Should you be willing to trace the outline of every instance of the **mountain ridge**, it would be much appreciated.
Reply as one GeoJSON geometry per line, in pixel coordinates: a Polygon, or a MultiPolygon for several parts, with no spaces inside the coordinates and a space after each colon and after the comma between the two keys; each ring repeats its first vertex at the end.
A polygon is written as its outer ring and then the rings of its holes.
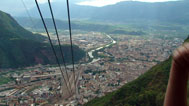
{"type": "MultiPolygon", "coordinates": [[[[71,26],[72,24],[72,30],[89,31],[101,32],[109,34],[120,34],[136,35],[138,36],[143,35],[146,33],[140,30],[127,30],[126,28],[122,27],[120,27],[108,24],[92,23],[88,22],[90,23],[79,21],[72,21],[71,26]]],[[[33,31],[37,31],[37,28],[39,31],[44,28],[41,20],[36,18],[34,19],[33,17],[32,21],[33,19],[32,24],[30,19],[25,17],[15,17],[15,18],[19,24],[23,26],[24,28],[28,28],[33,31]]],[[[61,20],[55,19],[58,30],[68,30],[68,22],[65,20],[61,20]]],[[[47,18],[44,19],[46,23],[48,29],[54,29],[54,26],[52,20],[53,19],[47,18]]]]}
{"type": "Polygon", "coordinates": [[[13,38],[13,37],[15,38],[19,38],[21,37],[25,39],[29,39],[38,41],[42,42],[47,39],[45,38],[47,37],[41,36],[38,34],[33,34],[33,33],[26,30],[19,25],[14,18],[11,17],[11,15],[4,12],[0,11],[0,28],[1,26],[0,33],[5,36],[0,36],[0,38],[5,37],[3,38],[7,37],[10,38],[8,37],[13,38]]]}
{"type": "MultiPolygon", "coordinates": [[[[125,1],[118,3],[114,5],[110,5],[102,7],[82,6],[80,5],[70,4],[71,16],[72,19],[80,19],[97,21],[110,22],[126,22],[136,20],[142,20],[140,19],[147,20],[151,20],[169,22],[175,23],[188,24],[189,20],[187,17],[188,17],[189,12],[187,11],[189,8],[188,6],[189,2],[185,0],[183,1],[177,1],[150,3],[146,2],[130,1],[125,1]]],[[[54,2],[52,8],[53,6],[54,10],[55,18],[60,19],[67,19],[66,8],[67,7],[62,7],[64,4],[54,2]]],[[[44,4],[40,6],[43,11],[44,17],[49,18],[50,18],[50,16],[48,10],[48,4],[44,4]]],[[[38,17],[38,13],[35,7],[29,11],[34,17],[38,17]]]]}

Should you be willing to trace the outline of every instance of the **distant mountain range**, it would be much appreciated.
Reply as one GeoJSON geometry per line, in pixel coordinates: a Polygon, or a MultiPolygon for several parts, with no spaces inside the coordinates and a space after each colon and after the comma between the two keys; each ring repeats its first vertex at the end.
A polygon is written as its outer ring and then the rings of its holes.
{"type": "MultiPolygon", "coordinates": [[[[105,33],[112,34],[117,34],[134,35],[144,35],[145,33],[143,31],[139,30],[131,31],[133,30],[126,30],[126,28],[122,27],[115,26],[108,24],[103,24],[105,23],[99,24],[101,23],[87,22],[77,21],[73,21],[71,22],[72,28],[72,30],[88,31],[92,31],[105,33]]],[[[19,24],[25,28],[35,29],[33,30],[40,29],[38,30],[44,29],[44,27],[41,20],[42,19],[32,18],[32,22],[30,18],[24,17],[15,17],[15,18],[19,24]]],[[[68,21],[63,20],[59,20],[57,19],[55,20],[57,24],[56,24],[58,29],[61,30],[68,30],[68,21]]],[[[48,29],[53,29],[54,31],[54,26],[52,20],[53,19],[47,18],[45,19],[44,19],[47,25],[48,29]]]]}
{"type": "MultiPolygon", "coordinates": [[[[73,30],[77,30],[90,31],[94,31],[105,32],[109,30],[113,30],[112,29],[113,26],[109,25],[98,24],[92,23],[86,23],[78,21],[73,21],[71,22],[72,28],[73,30]]],[[[40,29],[44,29],[44,27],[41,20],[42,19],[32,18],[32,22],[30,18],[24,17],[15,17],[15,18],[20,25],[26,28],[31,28],[36,29],[34,28],[40,29]]],[[[57,28],[63,30],[68,30],[69,26],[68,25],[68,21],[64,20],[60,20],[56,19],[55,21],[56,21],[57,28]]],[[[46,24],[49,29],[54,29],[54,25],[53,22],[51,18],[48,18],[44,19],[46,24]]]]}
{"type": "MultiPolygon", "coordinates": [[[[34,34],[28,31],[23,28],[8,14],[1,11],[0,12],[0,68],[16,68],[21,67],[30,66],[38,64],[56,64],[56,61],[51,48],[49,44],[43,42],[47,40],[47,38],[38,34],[34,34]]],[[[78,61],[85,56],[85,52],[77,46],[72,47],[74,48],[75,54],[74,52],[76,62],[78,61]]],[[[68,45],[63,45],[62,47],[65,55],[65,59],[67,63],[71,63],[71,59],[70,46],[68,45]]],[[[60,57],[60,52],[58,46],[54,46],[57,51],[58,57],[60,57]]],[[[62,60],[59,61],[62,63],[62,60]]]]}
{"type": "MultiPolygon", "coordinates": [[[[180,1],[163,2],[151,3],[143,2],[129,1],[121,2],[114,5],[112,5],[101,7],[84,6],[73,4],[71,4],[70,8],[71,12],[71,16],[73,19],[77,19],[81,20],[85,19],[89,20],[93,20],[109,22],[119,22],[138,21],[151,20],[158,21],[171,22],[184,24],[189,23],[189,5],[189,1],[185,0],[180,1]]],[[[66,5],[62,2],[53,2],[52,5],[56,19],[67,19],[66,5]]],[[[46,18],[50,18],[50,14],[48,6],[48,4],[44,4],[40,5],[44,15],[46,18]]],[[[32,14],[32,17],[39,17],[38,12],[36,8],[33,8],[29,10],[30,14],[32,14]]],[[[19,16],[24,16],[25,13],[24,13],[19,16]]]]}

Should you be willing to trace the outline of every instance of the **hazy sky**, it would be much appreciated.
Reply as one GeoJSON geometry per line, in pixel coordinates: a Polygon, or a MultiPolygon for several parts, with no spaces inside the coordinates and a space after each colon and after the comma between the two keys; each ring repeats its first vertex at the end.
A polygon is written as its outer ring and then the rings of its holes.
{"type": "Polygon", "coordinates": [[[160,2],[173,1],[177,1],[175,0],[86,0],[88,1],[84,1],[77,4],[83,5],[98,6],[99,7],[108,5],[115,4],[122,1],[134,1],[149,2],[160,2]]]}
{"type": "MultiPolygon", "coordinates": [[[[77,4],[83,5],[98,6],[98,7],[103,6],[114,4],[115,4],[122,1],[134,1],[149,2],[162,2],[173,1],[177,1],[175,0],[82,0],[82,2],[78,2],[77,4]]],[[[45,3],[48,1],[46,0],[37,0],[41,3],[45,3]]],[[[51,0],[52,2],[55,1],[62,1],[60,0],[51,0]]],[[[76,1],[78,0],[74,0],[76,1]]]]}
{"type": "MultiPolygon", "coordinates": [[[[82,0],[84,1],[78,3],[76,4],[83,5],[95,6],[99,7],[108,5],[115,4],[122,1],[134,1],[149,2],[162,2],[173,1],[177,1],[175,0],[82,0]]],[[[46,0],[37,0],[41,3],[45,3],[48,1],[46,0]]],[[[50,0],[53,1],[61,1],[59,0],[50,0]]],[[[74,0],[76,1],[78,0],[74,0]]]]}

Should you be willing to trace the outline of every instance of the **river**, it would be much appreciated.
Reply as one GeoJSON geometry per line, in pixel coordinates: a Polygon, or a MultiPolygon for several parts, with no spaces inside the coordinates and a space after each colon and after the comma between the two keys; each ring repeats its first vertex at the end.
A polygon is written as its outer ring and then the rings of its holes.
{"type": "Polygon", "coordinates": [[[111,38],[111,43],[108,44],[97,48],[92,50],[88,52],[88,54],[91,60],[92,58],[92,61],[87,64],[91,64],[100,60],[100,58],[95,59],[93,55],[93,54],[95,51],[99,51],[100,50],[108,47],[111,46],[111,45],[116,43],[116,42],[111,36],[107,35],[106,35],[110,40],[111,38]]]}

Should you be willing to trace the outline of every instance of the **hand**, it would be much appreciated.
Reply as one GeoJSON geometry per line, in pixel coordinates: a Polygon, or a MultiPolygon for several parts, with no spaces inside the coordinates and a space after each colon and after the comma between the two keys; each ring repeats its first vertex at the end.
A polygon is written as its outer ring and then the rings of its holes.
{"type": "Polygon", "coordinates": [[[186,43],[174,51],[173,58],[173,62],[174,68],[178,69],[179,70],[187,71],[189,68],[189,43],[186,43]]]}
{"type": "Polygon", "coordinates": [[[169,81],[168,85],[164,102],[164,106],[187,106],[187,83],[188,79],[189,59],[189,43],[186,43],[180,47],[176,50],[174,52],[173,56],[173,60],[171,69],[170,74],[169,81]]]}

